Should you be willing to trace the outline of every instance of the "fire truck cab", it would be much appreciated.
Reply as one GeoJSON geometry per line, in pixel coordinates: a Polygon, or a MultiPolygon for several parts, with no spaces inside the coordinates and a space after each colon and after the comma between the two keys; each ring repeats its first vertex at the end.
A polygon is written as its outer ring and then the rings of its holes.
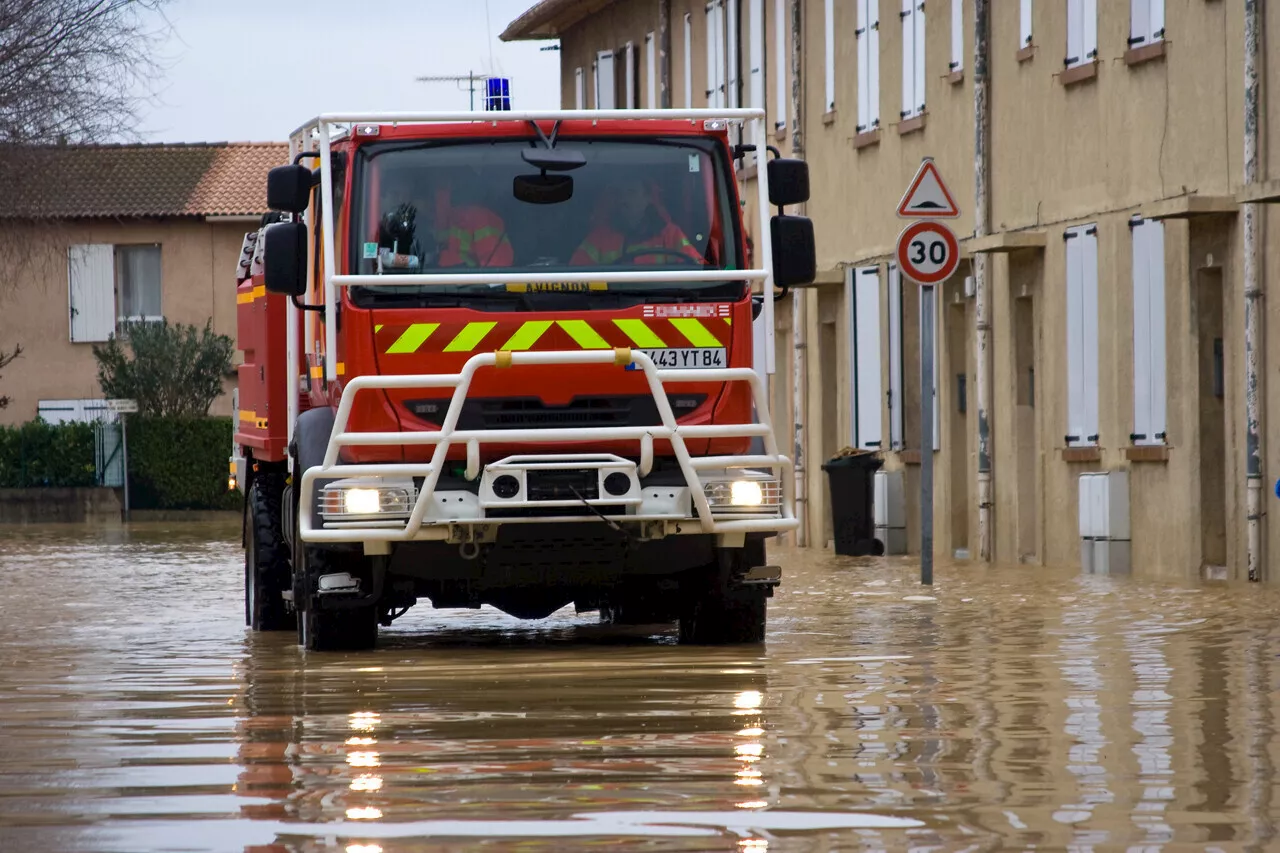
{"type": "Polygon", "coordinates": [[[778,447],[770,421],[764,369],[753,357],[772,328],[774,290],[814,280],[813,224],[783,209],[808,200],[808,167],[766,147],[762,110],[736,110],[323,114],[292,135],[292,163],[272,170],[268,182],[269,215],[246,239],[238,275],[239,417],[232,454],[232,479],[245,494],[246,620],[254,630],[297,630],[301,644],[316,650],[370,648],[379,630],[423,598],[438,608],[492,606],[518,618],[540,619],[571,603],[612,623],[678,622],[681,643],[762,642],[768,600],[782,573],[765,561],[765,539],[795,528],[792,462],[778,447]],[[759,164],[756,242],[749,253],[735,172],[747,157],[759,164]]]}

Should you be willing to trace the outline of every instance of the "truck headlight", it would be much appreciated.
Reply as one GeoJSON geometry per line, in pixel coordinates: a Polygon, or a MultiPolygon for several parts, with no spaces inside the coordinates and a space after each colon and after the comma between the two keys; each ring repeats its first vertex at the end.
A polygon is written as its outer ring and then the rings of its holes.
{"type": "Polygon", "coordinates": [[[376,478],[337,481],[328,485],[321,491],[320,514],[328,520],[340,520],[346,518],[388,518],[407,517],[412,511],[416,498],[416,490],[412,483],[383,482],[376,478]]]}
{"type": "Polygon", "coordinates": [[[739,476],[728,476],[703,482],[704,493],[713,512],[720,514],[736,513],[755,514],[777,514],[781,507],[782,491],[780,481],[774,477],[744,473],[739,476]]]}

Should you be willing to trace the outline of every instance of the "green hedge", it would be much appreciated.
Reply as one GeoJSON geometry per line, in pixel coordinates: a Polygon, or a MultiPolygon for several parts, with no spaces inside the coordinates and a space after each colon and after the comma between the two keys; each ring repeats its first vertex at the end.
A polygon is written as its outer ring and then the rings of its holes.
{"type": "Polygon", "coordinates": [[[39,419],[18,426],[0,427],[0,487],[9,488],[53,487],[91,487],[96,485],[95,440],[93,426],[86,424],[51,425],[39,419]]]}
{"type": "Polygon", "coordinates": [[[128,450],[132,506],[141,509],[174,509],[235,510],[241,508],[241,493],[227,490],[228,466],[233,434],[233,420],[227,417],[211,417],[186,419],[156,418],[130,415],[127,425],[128,450]]]}

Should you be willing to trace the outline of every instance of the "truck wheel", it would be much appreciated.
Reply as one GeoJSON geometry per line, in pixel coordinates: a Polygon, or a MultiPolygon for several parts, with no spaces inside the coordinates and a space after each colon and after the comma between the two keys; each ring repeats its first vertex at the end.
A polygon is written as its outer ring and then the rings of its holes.
{"type": "Polygon", "coordinates": [[[356,558],[300,544],[298,550],[302,557],[302,572],[308,594],[304,598],[304,607],[299,614],[299,634],[301,644],[309,651],[358,651],[371,649],[375,646],[378,630],[377,605],[338,609],[323,609],[317,606],[319,576],[338,571],[349,571],[352,575],[364,578],[367,586],[367,573],[359,570],[362,561],[356,558]]]}
{"type": "Polygon", "coordinates": [[[768,591],[762,587],[735,587],[733,581],[748,569],[764,562],[762,542],[760,546],[741,549],[727,549],[717,555],[717,562],[706,572],[679,620],[679,643],[691,645],[709,645],[761,643],[765,640],[768,591]]]}
{"type": "Polygon", "coordinates": [[[254,631],[274,631],[291,630],[296,626],[295,618],[286,605],[282,593],[290,587],[289,553],[283,536],[282,513],[283,477],[279,474],[263,472],[254,477],[245,504],[245,622],[254,631]]]}

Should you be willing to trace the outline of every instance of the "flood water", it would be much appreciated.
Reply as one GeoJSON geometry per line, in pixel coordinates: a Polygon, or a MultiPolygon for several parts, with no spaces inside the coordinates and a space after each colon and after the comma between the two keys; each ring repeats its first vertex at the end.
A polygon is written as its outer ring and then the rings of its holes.
{"type": "Polygon", "coordinates": [[[772,603],[765,647],[678,648],[671,631],[601,628],[593,616],[563,612],[539,623],[522,623],[492,611],[414,611],[386,631],[376,653],[303,654],[288,635],[249,636],[242,624],[241,558],[237,526],[168,525],[108,531],[72,527],[0,531],[0,851],[343,851],[347,853],[486,849],[686,851],[971,850],[1231,850],[1272,848],[1276,818],[1277,592],[1259,587],[1161,585],[1036,568],[939,567],[937,586],[922,593],[912,563],[779,552],[785,584],[772,603]]]}

